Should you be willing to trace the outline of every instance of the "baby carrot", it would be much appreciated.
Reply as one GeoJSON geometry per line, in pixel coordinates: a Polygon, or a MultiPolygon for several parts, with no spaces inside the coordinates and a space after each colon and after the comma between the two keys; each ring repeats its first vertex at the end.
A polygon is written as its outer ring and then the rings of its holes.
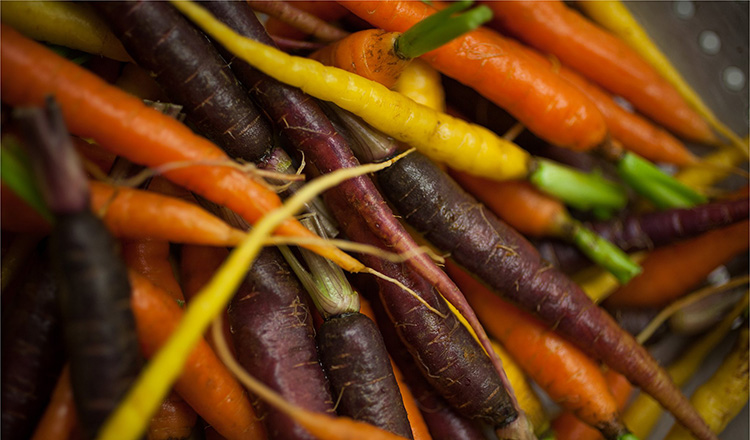
{"type": "Polygon", "coordinates": [[[504,346],[532,379],[543,388],[552,399],[571,411],[591,425],[597,428],[608,438],[622,438],[627,432],[619,417],[617,406],[596,363],[561,337],[550,331],[544,324],[501,299],[455,265],[450,263],[445,268],[461,288],[491,334],[504,346]]]}
{"type": "MultiPolygon", "coordinates": [[[[505,109],[538,136],[556,145],[581,150],[591,149],[603,141],[606,133],[605,122],[593,104],[584,96],[551,71],[540,66],[521,52],[519,44],[488,29],[480,28],[464,35],[421,57],[443,73],[475,89],[499,106],[505,109]]],[[[373,25],[386,30],[403,32],[422,19],[437,12],[436,8],[421,2],[375,1],[342,1],[341,5],[373,25]]]]}
{"type": "Polygon", "coordinates": [[[495,21],[500,27],[540,50],[553,54],[563,63],[580,72],[612,92],[624,97],[638,109],[675,133],[690,140],[711,144],[717,140],[707,123],[685,102],[680,94],[631,48],[620,39],[595,25],[561,1],[504,1],[500,2],[487,2],[495,14],[495,21]]]}
{"type": "Polygon", "coordinates": [[[682,95],[683,99],[709,123],[718,133],[730,140],[732,145],[738,148],[744,157],[748,157],[748,142],[739,138],[731,129],[721,122],[691,87],[669,60],[632,16],[626,7],[618,0],[603,1],[578,1],[577,5],[590,17],[600,25],[619,37],[634,49],[648,62],[682,95]]]}
{"type": "Polygon", "coordinates": [[[611,295],[606,304],[614,307],[627,305],[644,307],[649,306],[657,307],[662,306],[683,295],[705,278],[715,268],[748,249],[748,234],[750,226],[747,219],[727,227],[709,232],[695,238],[655,249],[642,261],[643,272],[611,295]]]}
{"type": "MultiPolygon", "coordinates": [[[[40,104],[47,95],[54,94],[60,103],[67,123],[72,131],[83,137],[92,137],[105,147],[139,164],[156,167],[172,162],[229,161],[228,157],[211,143],[193,133],[184,125],[173,119],[145,106],[141,101],[107,84],[95,76],[3,25],[2,30],[2,49],[0,53],[2,68],[2,99],[11,105],[40,104]]],[[[279,197],[256,180],[248,177],[232,167],[200,164],[164,172],[166,177],[217,203],[225,204],[251,223],[257,221],[259,217],[280,205],[279,197]]],[[[357,272],[363,269],[362,264],[333,246],[309,245],[310,248],[339,263],[345,270],[357,272]]],[[[280,225],[277,233],[290,236],[310,237],[315,235],[293,219],[287,219],[280,225]]]]}

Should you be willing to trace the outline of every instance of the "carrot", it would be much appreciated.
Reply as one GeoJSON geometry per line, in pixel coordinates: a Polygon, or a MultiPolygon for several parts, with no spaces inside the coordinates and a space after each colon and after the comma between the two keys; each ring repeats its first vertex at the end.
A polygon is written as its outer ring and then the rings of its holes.
{"type": "MultiPolygon", "coordinates": [[[[265,434],[263,426],[257,418],[244,391],[228,370],[224,367],[205,341],[201,340],[191,352],[180,377],[175,384],[175,389],[196,411],[205,420],[226,438],[264,438],[265,434]]],[[[132,291],[131,301],[138,329],[138,336],[141,349],[146,357],[152,357],[175,330],[183,314],[178,304],[166,293],[141,276],[131,271],[130,276],[132,291]]]]}
{"type": "Polygon", "coordinates": [[[715,268],[748,249],[748,234],[750,225],[747,219],[729,226],[709,232],[694,238],[656,249],[641,262],[644,272],[613,293],[606,301],[607,306],[662,306],[687,293],[705,278],[715,268]]]}
{"type": "Polygon", "coordinates": [[[88,4],[78,3],[54,2],[10,2],[0,5],[4,23],[16,29],[28,37],[106,57],[121,61],[129,61],[130,57],[117,39],[88,4]]]}
{"type": "Polygon", "coordinates": [[[682,96],[693,109],[697,112],[720,134],[730,140],[732,145],[740,149],[745,158],[748,154],[748,145],[747,140],[742,140],[728,127],[719,120],[673,66],[669,60],[658,48],[624,6],[618,0],[612,1],[581,1],[576,4],[590,17],[600,25],[619,37],[635,50],[661,74],[682,96]]]}
{"type": "MultiPolygon", "coordinates": [[[[319,18],[322,22],[327,24],[339,20],[348,14],[347,10],[334,1],[295,1],[289,5],[300,11],[303,11],[311,15],[319,18]]],[[[264,24],[269,34],[275,37],[283,37],[300,39],[304,38],[307,34],[314,34],[308,29],[302,30],[297,28],[293,28],[293,26],[273,17],[269,17],[264,24]]]]}
{"type": "MultiPolygon", "coordinates": [[[[36,255],[28,263],[29,268],[26,276],[19,279],[19,290],[4,312],[2,324],[2,365],[1,374],[2,386],[0,390],[2,423],[1,434],[3,438],[28,438],[42,415],[48,398],[52,391],[65,359],[62,334],[63,325],[61,320],[58,303],[60,294],[56,275],[52,270],[50,262],[46,256],[36,255]]],[[[47,251],[48,247],[44,245],[43,250],[47,251]]]]}
{"type": "Polygon", "coordinates": [[[589,356],[601,360],[659,399],[681,422],[691,426],[699,437],[713,438],[682,394],[656,362],[633,337],[623,332],[606,312],[593,305],[577,285],[543,261],[530,243],[490,213],[478,208],[478,203],[460,190],[457,185],[438,170],[428,164],[411,165],[415,162],[427,162],[425,158],[412,155],[399,162],[400,166],[378,173],[381,187],[386,188],[391,201],[413,227],[441,250],[450,252],[453,259],[484,281],[495,291],[521,308],[534,314],[578,346],[589,356]],[[630,354],[626,360],[621,356],[624,351],[630,354]]]}
{"type": "Polygon", "coordinates": [[[75,408],[70,380],[70,367],[67,363],[61,372],[46,409],[31,438],[33,440],[38,440],[57,439],[64,440],[70,438],[73,431],[77,423],[75,408]]]}
{"type": "MultiPolygon", "coordinates": [[[[722,341],[731,330],[737,318],[746,312],[748,305],[748,298],[746,294],[725,318],[705,335],[693,344],[676,360],[668,368],[668,372],[678,386],[684,385],[695,373],[707,357],[720,341],[722,341]]],[[[640,438],[647,438],[662,414],[661,406],[648,395],[639,394],[626,410],[623,417],[626,422],[640,438]]]]}
{"type": "Polygon", "coordinates": [[[677,91],[645,61],[623,41],[593,24],[577,12],[569,8],[559,1],[536,2],[532,1],[510,1],[506,2],[486,2],[495,14],[495,21],[500,27],[540,50],[553,54],[563,63],[582,73],[611,92],[624,97],[640,111],[681,136],[694,141],[710,144],[716,143],[717,139],[706,122],[690,108],[677,91]]]}
{"type": "Polygon", "coordinates": [[[190,438],[193,432],[193,428],[197,420],[196,412],[177,394],[173,392],[164,400],[159,410],[154,416],[151,422],[148,432],[146,436],[147,440],[182,440],[190,438]]]}
{"type": "Polygon", "coordinates": [[[102,2],[92,4],[109,25],[139,66],[148,70],[164,90],[171,102],[182,105],[188,122],[194,125],[198,132],[212,140],[232,158],[241,158],[250,162],[255,162],[265,155],[273,142],[270,127],[258,108],[248,97],[212,44],[177,11],[165,2],[132,3],[128,2],[102,2]]]}
{"type": "MultiPolygon", "coordinates": [[[[551,423],[556,440],[602,440],[601,434],[586,424],[581,422],[573,413],[567,412],[563,412],[551,423]]],[[[604,375],[609,389],[615,399],[620,410],[624,409],[632,390],[630,383],[621,375],[608,368],[604,375]]]]}
{"type": "MultiPolygon", "coordinates": [[[[206,140],[196,136],[186,127],[177,121],[145,106],[137,99],[112,87],[85,71],[3,25],[2,30],[2,99],[13,105],[40,103],[47,94],[54,94],[59,101],[72,131],[83,137],[91,137],[111,151],[125,156],[134,162],[153,167],[180,161],[227,161],[228,157],[206,140]],[[90,120],[98,120],[98,124],[91,124],[90,120]]],[[[264,213],[279,206],[280,202],[277,196],[253,179],[245,176],[235,169],[224,166],[196,165],[164,173],[167,178],[219,203],[224,203],[252,223],[264,213]]],[[[351,271],[361,271],[363,266],[341,251],[329,246],[309,245],[351,271]]],[[[278,233],[283,235],[309,237],[313,235],[297,222],[289,218],[280,226],[278,233]]]]}
{"type": "Polygon", "coordinates": [[[51,247],[52,263],[60,282],[60,305],[66,349],[70,360],[71,378],[76,406],[84,438],[95,438],[108,415],[117,405],[138,373],[140,361],[135,333],[135,323],[128,299],[130,290],[125,265],[116,253],[114,241],[104,224],[89,211],[89,191],[86,179],[64,123],[62,112],[50,97],[44,109],[26,108],[17,112],[26,143],[32,154],[42,193],[56,221],[51,233],[51,247]]]}
{"type": "MultiPolygon", "coordinates": [[[[699,387],[691,397],[691,402],[703,416],[713,431],[718,434],[722,432],[729,422],[737,416],[748,400],[748,382],[749,359],[748,328],[742,328],[732,351],[727,355],[718,370],[703,384],[699,387]]],[[[689,439],[691,435],[678,426],[674,426],[664,439],[668,440],[689,439]]]]}
{"type": "Polygon", "coordinates": [[[710,193],[712,186],[728,177],[733,166],[736,167],[745,161],[745,155],[740,151],[729,146],[724,147],[701,158],[701,163],[691,167],[687,167],[677,172],[675,178],[687,185],[695,189],[704,194],[710,193]],[[706,168],[700,165],[708,165],[706,168]]]}
{"type": "Polygon", "coordinates": [[[581,176],[548,161],[537,161],[533,171],[529,168],[531,163],[530,157],[518,147],[495,136],[489,131],[415,104],[401,95],[360,77],[341,70],[323,66],[312,60],[289,56],[277,50],[239,35],[213,17],[201,7],[184,2],[174,4],[179,9],[201,23],[202,27],[226,48],[265,73],[321,99],[329,100],[356,114],[381,131],[426,152],[439,161],[450,161],[458,169],[471,169],[472,173],[501,180],[523,177],[529,177],[550,192],[585,209],[597,206],[617,207],[624,203],[624,197],[617,186],[592,176],[581,176]],[[558,183],[566,180],[573,180],[576,190],[558,183]],[[460,145],[464,150],[464,154],[454,155],[455,148],[460,145]],[[582,197],[581,187],[592,190],[582,197]],[[389,111],[381,111],[386,104],[389,111]]]}
{"type": "MultiPolygon", "coordinates": [[[[334,415],[334,401],[326,374],[320,362],[315,338],[316,332],[313,326],[310,308],[305,300],[306,292],[278,250],[269,248],[261,252],[231,300],[228,311],[231,340],[237,353],[236,359],[244,369],[281,395],[287,401],[307,410],[334,415]]],[[[256,407],[267,429],[269,438],[284,439],[312,439],[310,433],[284,413],[261,402],[256,407]]],[[[184,249],[184,256],[198,261],[193,250],[184,249]]],[[[198,268],[203,272],[211,268],[198,268]]],[[[209,266],[217,266],[212,261],[209,266]]]]}
{"type": "Polygon", "coordinates": [[[441,81],[441,75],[424,61],[420,59],[415,59],[408,65],[394,85],[393,90],[401,93],[418,103],[442,112],[445,112],[445,95],[441,81]]]}
{"type": "Polygon", "coordinates": [[[449,274],[460,286],[490,332],[508,351],[530,377],[556,402],[602,432],[606,438],[622,438],[628,433],[620,418],[616,403],[597,364],[568,342],[548,329],[544,324],[499,298],[454,264],[448,264],[446,268],[449,274]]]}
{"type": "MultiPolygon", "coordinates": [[[[300,38],[307,34],[323,41],[335,41],[345,38],[349,33],[329,24],[326,22],[344,15],[347,11],[330,2],[325,8],[318,8],[322,11],[331,10],[326,15],[327,21],[300,8],[302,2],[294,2],[276,1],[272,2],[262,1],[247,1],[254,10],[269,15],[269,20],[274,19],[279,21],[266,23],[267,27],[279,22],[289,25],[292,29],[286,32],[282,29],[281,35],[293,36],[300,38]]],[[[275,32],[269,28],[269,33],[279,36],[281,32],[275,32]]]]}
{"type": "Polygon", "coordinates": [[[411,60],[438,47],[467,32],[478,27],[483,23],[491,19],[491,12],[484,6],[455,17],[451,17],[452,14],[468,7],[472,1],[460,1],[422,20],[403,33],[389,32],[379,29],[363,30],[350,35],[310,55],[310,57],[326,65],[340,68],[377,82],[391,90],[403,71],[411,60]]]}

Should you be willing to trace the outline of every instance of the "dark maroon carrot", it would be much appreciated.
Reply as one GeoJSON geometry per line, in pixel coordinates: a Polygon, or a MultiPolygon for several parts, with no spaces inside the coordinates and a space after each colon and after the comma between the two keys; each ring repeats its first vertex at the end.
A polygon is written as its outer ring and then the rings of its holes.
{"type": "Polygon", "coordinates": [[[401,372],[419,407],[433,440],[476,440],[485,439],[484,435],[476,423],[456,412],[430,385],[422,375],[417,366],[414,359],[399,338],[396,329],[387,314],[378,296],[377,286],[370,276],[362,275],[356,277],[360,291],[368,300],[389,353],[393,361],[401,372]]]}
{"type": "Polygon", "coordinates": [[[167,2],[102,2],[94,4],[131,56],[142,67],[150,71],[172,102],[182,105],[187,116],[187,122],[194,124],[198,131],[214,141],[232,157],[254,162],[263,157],[273,142],[269,126],[232,74],[229,68],[207,39],[186,19],[167,2]]]}
{"type": "MultiPolygon", "coordinates": [[[[231,59],[231,65],[238,77],[251,91],[254,97],[275,122],[288,143],[303,151],[306,159],[310,160],[321,173],[358,164],[347,144],[324,115],[316,102],[298,90],[280,84],[259,73],[239,60],[231,59]]],[[[347,202],[332,210],[340,222],[358,218],[370,232],[363,231],[371,243],[395,252],[412,253],[416,248],[416,243],[397,221],[369,178],[363,177],[350,180],[327,192],[326,198],[335,197],[347,202]]],[[[429,296],[433,286],[452,302],[477,330],[478,334],[487,342],[488,350],[493,353],[476,317],[466,303],[461,293],[444,273],[424,254],[420,253],[408,260],[408,267],[418,273],[428,281],[419,287],[430,290],[429,296]]],[[[242,34],[268,44],[272,42],[254,16],[243,9],[243,4],[236,2],[209,2],[204,5],[217,17],[242,34]]],[[[504,424],[514,420],[503,406],[499,405],[499,411],[492,423],[504,424]]],[[[483,370],[477,376],[502,381],[505,373],[483,370]]],[[[392,266],[387,269],[399,275],[404,268],[400,266],[392,266]]],[[[397,287],[391,294],[401,297],[405,294],[397,287]]],[[[462,343],[478,348],[470,338],[462,343]]],[[[499,360],[494,357],[496,369],[502,371],[499,360]]],[[[445,360],[438,355],[434,360],[443,365],[445,360]]],[[[449,331],[453,328],[449,324],[442,328],[449,331]]],[[[359,241],[358,237],[347,234],[349,238],[359,241]]],[[[479,382],[471,385],[480,386],[479,382]]]]}
{"type": "Polygon", "coordinates": [[[55,217],[55,223],[51,235],[51,254],[54,268],[60,281],[60,303],[65,343],[71,366],[71,379],[77,411],[84,438],[95,438],[99,428],[124,395],[138,373],[140,360],[133,315],[130,306],[130,286],[125,265],[116,253],[114,241],[104,225],[89,209],[89,194],[87,181],[73,148],[59,108],[52,100],[48,100],[47,108],[16,110],[23,129],[25,142],[31,150],[37,173],[46,202],[55,217]]]}
{"type": "Polygon", "coordinates": [[[20,280],[19,289],[8,309],[2,323],[2,363],[0,392],[1,400],[2,427],[0,431],[2,438],[15,439],[30,438],[36,424],[43,413],[63,365],[64,357],[61,333],[62,326],[59,314],[57,281],[51,271],[48,258],[38,254],[30,261],[28,274],[20,280]]]}
{"type": "Polygon", "coordinates": [[[328,318],[318,330],[317,339],[320,347],[321,361],[328,374],[334,396],[338,398],[337,413],[359,420],[364,421],[409,439],[413,438],[411,429],[386,349],[381,336],[375,324],[363,314],[357,312],[336,315],[328,318]],[[396,398],[385,398],[392,395],[396,398]]]}
{"type": "MultiPolygon", "coordinates": [[[[750,206],[746,198],[735,200],[723,200],[688,208],[673,209],[629,216],[604,222],[595,222],[585,224],[598,234],[627,252],[648,249],[669,244],[684,239],[693,237],[712,230],[724,227],[748,218],[750,206]]],[[[566,272],[572,272],[585,266],[589,260],[580,252],[560,242],[552,241],[544,241],[542,252],[547,259],[566,272]]]]}
{"type": "MultiPolygon", "coordinates": [[[[259,255],[231,302],[228,312],[232,338],[240,364],[250,373],[280,393],[288,401],[312,411],[333,414],[333,401],[325,375],[318,361],[315,340],[315,331],[312,325],[311,313],[303,297],[306,293],[277,249],[266,248],[259,255]]],[[[313,439],[307,431],[287,416],[275,409],[263,406],[258,410],[264,420],[270,438],[283,439],[313,439]]]]}
{"type": "Polygon", "coordinates": [[[380,173],[379,182],[406,220],[441,250],[449,252],[454,260],[482,280],[494,290],[524,309],[534,314],[579,346],[591,356],[601,360],[652,395],[699,438],[716,439],[666,373],[642,346],[620,328],[608,314],[593,304],[577,285],[542,260],[532,245],[519,234],[484,209],[424,156],[412,154],[380,173]]]}

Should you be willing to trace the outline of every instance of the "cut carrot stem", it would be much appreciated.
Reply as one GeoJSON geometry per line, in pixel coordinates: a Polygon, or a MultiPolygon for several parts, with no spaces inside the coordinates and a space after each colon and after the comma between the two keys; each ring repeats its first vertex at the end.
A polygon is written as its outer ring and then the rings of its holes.
{"type": "MultiPolygon", "coordinates": [[[[2,25],[2,49],[0,53],[2,68],[2,95],[4,101],[13,105],[41,104],[46,96],[53,94],[61,104],[66,121],[72,131],[80,136],[93,138],[104,147],[137,163],[152,167],[156,167],[172,162],[229,161],[228,157],[214,145],[193,133],[183,124],[146,106],[138,99],[109,85],[94,75],[58,56],[37,43],[29,40],[7,26],[2,25]]],[[[218,203],[227,205],[252,223],[265,213],[281,205],[279,198],[258,181],[230,166],[196,165],[165,172],[166,177],[218,203]]],[[[363,270],[363,265],[338,249],[328,246],[310,245],[311,248],[340,263],[345,270],[356,272],[363,270]]],[[[283,235],[309,237],[314,235],[293,219],[286,219],[279,228],[278,233],[283,235]]]]}

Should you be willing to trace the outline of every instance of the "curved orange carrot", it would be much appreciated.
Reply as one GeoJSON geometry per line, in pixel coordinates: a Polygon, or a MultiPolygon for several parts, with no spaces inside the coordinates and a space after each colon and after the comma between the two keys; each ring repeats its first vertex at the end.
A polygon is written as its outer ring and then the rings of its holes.
{"type": "Polygon", "coordinates": [[[318,1],[295,1],[291,2],[279,1],[270,2],[266,1],[251,1],[247,1],[252,8],[260,12],[266,13],[269,17],[265,24],[268,33],[274,36],[296,39],[302,39],[310,35],[321,41],[335,41],[346,37],[347,32],[328,23],[337,20],[347,14],[346,10],[334,2],[318,1]]]}
{"type": "MultiPolygon", "coordinates": [[[[571,412],[563,412],[552,422],[552,426],[556,440],[602,440],[601,434],[596,430],[584,423],[571,412]]],[[[626,378],[613,370],[609,369],[604,375],[610,390],[617,403],[619,409],[623,410],[627,402],[632,390],[632,385],[628,382],[626,378]]]]}
{"type": "Polygon", "coordinates": [[[616,438],[625,433],[626,429],[620,419],[617,405],[597,364],[575,347],[532,316],[516,308],[493,293],[455,264],[450,263],[445,266],[448,273],[460,287],[486,327],[489,333],[501,343],[525,371],[551,398],[586,422],[600,430],[609,438],[616,438]]]}
{"type": "Polygon", "coordinates": [[[613,293],[607,300],[606,304],[611,306],[662,307],[678,297],[687,293],[705,278],[715,268],[748,249],[750,222],[745,220],[724,228],[711,231],[695,238],[655,249],[645,259],[642,263],[643,272],[613,293]]]}
{"type": "Polygon", "coordinates": [[[679,93],[644,60],[623,41],[599,27],[560,1],[503,1],[485,3],[495,12],[495,21],[503,29],[509,31],[522,40],[542,51],[554,54],[564,64],[585,75],[608,90],[627,99],[638,109],[675,133],[688,139],[710,144],[716,143],[717,139],[706,122],[686,103],[679,93]]]}
{"type": "Polygon", "coordinates": [[[66,364],[61,373],[52,395],[50,402],[34,432],[31,440],[37,440],[58,439],[62,440],[70,438],[77,423],[74,400],[71,385],[69,364],[66,364]]]}
{"type": "MultiPolygon", "coordinates": [[[[587,98],[556,74],[525,55],[520,44],[488,29],[480,28],[465,34],[421,57],[439,71],[473,88],[518,119],[538,136],[556,145],[582,150],[591,149],[603,141],[607,131],[606,125],[599,111],[587,98]]],[[[341,1],[341,5],[376,27],[391,31],[404,32],[419,21],[436,12],[435,8],[422,2],[380,1],[341,1]]]]}
{"type": "Polygon", "coordinates": [[[170,249],[169,242],[158,240],[129,240],[122,243],[122,249],[123,258],[128,267],[134,270],[146,278],[156,286],[168,293],[174,299],[180,301],[184,301],[184,297],[181,289],[174,276],[172,264],[169,260],[170,249]]]}
{"type": "Polygon", "coordinates": [[[497,182],[449,169],[449,173],[459,184],[496,214],[520,232],[532,236],[560,236],[560,228],[567,213],[565,206],[557,200],[539,191],[526,181],[511,181],[497,182]]]}
{"type": "MultiPolygon", "coordinates": [[[[204,340],[200,340],[192,352],[179,378],[175,384],[175,389],[196,412],[226,438],[242,439],[253,438],[265,438],[264,428],[254,413],[247,395],[242,387],[222,363],[204,340]]],[[[139,342],[143,352],[148,357],[154,355],[170,336],[176,327],[182,316],[182,310],[168,294],[155,286],[143,277],[131,271],[130,278],[132,289],[131,303],[136,320],[139,342]]]]}
{"type": "Polygon", "coordinates": [[[394,45],[400,33],[396,32],[389,32],[379,29],[370,29],[354,33],[313,53],[309,57],[326,65],[339,67],[382,84],[388,88],[393,88],[401,73],[411,60],[398,57],[395,52],[394,45]]]}
{"type": "MultiPolygon", "coordinates": [[[[230,160],[218,147],[196,135],[183,124],[146,106],[138,99],[108,84],[93,74],[55,54],[41,45],[22,36],[3,24],[0,55],[2,100],[12,105],[41,105],[47,95],[54,95],[62,109],[66,123],[72,132],[86,138],[91,137],[104,147],[136,163],[152,167],[158,167],[169,163],[211,161],[226,162],[230,160]]],[[[226,205],[252,223],[281,204],[279,197],[260,182],[229,166],[196,164],[163,173],[167,178],[219,204],[226,205]]],[[[363,270],[363,265],[337,248],[323,245],[309,245],[310,249],[338,263],[346,270],[354,272],[363,270]]],[[[276,230],[276,234],[299,237],[316,237],[294,219],[284,220],[276,230]]]]}

